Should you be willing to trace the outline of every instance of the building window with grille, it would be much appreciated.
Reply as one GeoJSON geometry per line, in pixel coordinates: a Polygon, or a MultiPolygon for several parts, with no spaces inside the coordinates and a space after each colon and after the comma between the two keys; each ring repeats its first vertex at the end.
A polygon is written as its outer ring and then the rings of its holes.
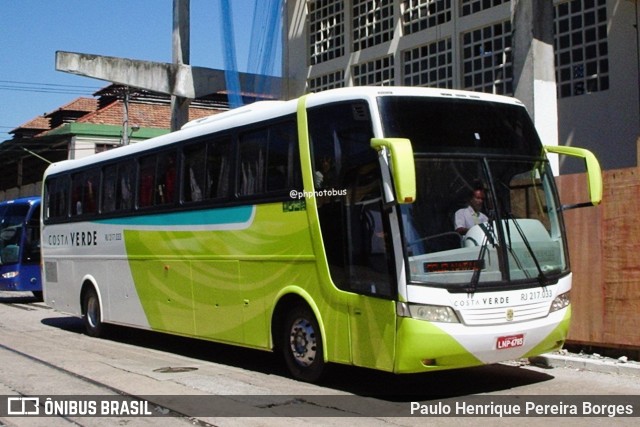
{"type": "Polygon", "coordinates": [[[453,88],[453,63],[452,46],[451,37],[404,51],[402,55],[403,61],[403,77],[404,85],[411,86],[424,86],[444,88],[453,88]]]}
{"type": "Polygon", "coordinates": [[[461,0],[461,16],[466,16],[486,10],[499,5],[505,3],[509,2],[509,0],[461,0]]]}
{"type": "Polygon", "coordinates": [[[403,32],[405,35],[414,33],[443,24],[450,21],[452,17],[452,7],[451,0],[402,0],[402,18],[403,32]]]}
{"type": "Polygon", "coordinates": [[[344,86],[344,71],[340,70],[338,71],[323,75],[308,79],[308,88],[310,92],[318,92],[330,89],[342,87],[344,86]]]}
{"type": "Polygon", "coordinates": [[[513,77],[511,23],[507,20],[464,33],[462,35],[463,54],[462,71],[464,89],[504,95],[513,95],[513,77]]]}
{"type": "Polygon", "coordinates": [[[574,1],[559,4],[554,8],[555,18],[555,54],[557,89],[559,98],[571,97],[609,89],[609,73],[607,27],[607,11],[606,0],[572,0],[574,1]]]}
{"type": "Polygon", "coordinates": [[[353,0],[352,22],[353,40],[353,51],[361,50],[390,41],[393,37],[394,21],[393,0],[353,0]]]}
{"type": "Polygon", "coordinates": [[[390,86],[394,85],[394,63],[393,56],[389,56],[353,66],[353,84],[356,86],[363,86],[367,85],[372,86],[390,86]]]}
{"type": "Polygon", "coordinates": [[[314,0],[308,2],[309,36],[310,61],[311,65],[322,63],[344,55],[344,34],[345,30],[343,2],[335,0],[314,0]]]}

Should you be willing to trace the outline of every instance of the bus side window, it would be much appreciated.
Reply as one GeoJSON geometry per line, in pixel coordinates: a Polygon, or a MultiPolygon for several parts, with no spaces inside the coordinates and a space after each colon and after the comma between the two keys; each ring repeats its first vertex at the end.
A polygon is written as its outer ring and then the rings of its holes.
{"type": "Polygon", "coordinates": [[[138,207],[150,207],[154,198],[154,179],[156,163],[156,155],[152,156],[148,156],[141,159],[139,165],[139,171],[138,202],[138,207]]]}
{"type": "Polygon", "coordinates": [[[229,196],[230,182],[231,178],[230,173],[232,143],[230,138],[226,137],[219,140],[209,143],[207,147],[206,174],[206,193],[208,198],[224,198],[229,196]]]}
{"type": "Polygon", "coordinates": [[[118,176],[116,185],[117,193],[117,200],[116,209],[121,211],[131,209],[133,206],[133,184],[135,180],[135,165],[134,161],[125,161],[125,162],[118,164],[118,176]]]}
{"type": "Polygon", "coordinates": [[[292,123],[282,123],[271,128],[269,138],[268,158],[267,167],[267,190],[269,192],[289,189],[293,188],[293,183],[294,177],[292,176],[294,160],[296,156],[297,137],[296,130],[292,123]]]}
{"type": "Polygon", "coordinates": [[[177,183],[176,158],[175,152],[158,155],[157,176],[156,180],[157,190],[157,197],[155,201],[156,204],[170,204],[175,202],[176,190],[177,183]]]}
{"type": "Polygon", "coordinates": [[[99,182],[99,171],[97,169],[75,174],[72,178],[72,215],[92,214],[97,212],[97,186],[99,182]]]}
{"type": "Polygon", "coordinates": [[[23,261],[31,263],[39,263],[41,259],[40,225],[39,220],[41,207],[37,207],[34,211],[27,224],[26,232],[25,247],[23,251],[23,261]]]}
{"type": "Polygon", "coordinates": [[[72,178],[72,201],[71,199],[72,213],[71,211],[72,216],[79,215],[83,214],[82,199],[82,182],[83,178],[82,174],[75,174],[72,178]]]}
{"type": "Polygon", "coordinates": [[[229,175],[231,160],[231,138],[224,137],[212,141],[197,143],[186,147],[184,151],[184,164],[182,180],[184,202],[194,202],[205,200],[226,198],[229,194],[229,175]]]}
{"type": "Polygon", "coordinates": [[[89,171],[85,174],[85,178],[83,184],[83,199],[85,206],[85,214],[93,214],[97,212],[97,205],[99,178],[99,170],[96,169],[89,171]]]}
{"type": "Polygon", "coordinates": [[[241,196],[253,195],[263,193],[265,189],[266,159],[267,154],[268,134],[266,129],[256,131],[248,132],[241,135],[239,140],[240,148],[240,158],[239,183],[238,194],[241,196]]]}
{"type": "Polygon", "coordinates": [[[259,130],[245,133],[240,136],[240,172],[238,195],[256,195],[281,192],[293,188],[295,179],[294,174],[294,169],[297,141],[297,133],[293,122],[275,123],[274,125],[259,130]]]}
{"type": "Polygon", "coordinates": [[[45,220],[59,220],[66,219],[68,214],[69,188],[69,178],[67,175],[47,179],[45,186],[45,220]]]}
{"type": "Polygon", "coordinates": [[[144,157],[140,160],[140,177],[138,189],[138,207],[145,207],[171,204],[176,201],[177,190],[177,184],[176,155],[175,151],[168,152],[144,157]]]}
{"type": "Polygon", "coordinates": [[[206,181],[205,168],[206,145],[201,143],[185,147],[184,152],[183,185],[184,202],[197,202],[203,200],[203,193],[206,181]]]}
{"type": "Polygon", "coordinates": [[[101,209],[103,213],[108,213],[116,210],[117,176],[118,165],[111,165],[104,168],[103,175],[102,200],[102,207],[101,209]]]}

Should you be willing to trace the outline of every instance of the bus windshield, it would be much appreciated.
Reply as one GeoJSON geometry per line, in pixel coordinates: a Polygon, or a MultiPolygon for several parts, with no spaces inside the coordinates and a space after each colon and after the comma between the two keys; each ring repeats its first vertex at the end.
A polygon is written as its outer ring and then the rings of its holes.
{"type": "Polygon", "coordinates": [[[415,203],[401,206],[402,229],[410,283],[471,290],[513,284],[545,285],[568,271],[564,233],[552,174],[548,163],[542,156],[542,147],[525,109],[518,105],[445,99],[441,101],[431,99],[382,97],[379,102],[385,136],[409,138],[412,142],[415,158],[417,194],[415,203]]]}
{"type": "Polygon", "coordinates": [[[0,265],[14,264],[20,262],[20,247],[25,217],[29,210],[29,205],[25,204],[18,204],[14,205],[10,204],[0,206],[0,265]]]}

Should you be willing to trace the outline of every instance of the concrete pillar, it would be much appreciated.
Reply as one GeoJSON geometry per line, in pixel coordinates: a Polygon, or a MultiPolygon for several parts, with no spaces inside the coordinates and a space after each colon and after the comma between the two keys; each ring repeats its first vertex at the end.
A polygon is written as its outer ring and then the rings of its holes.
{"type": "MultiPolygon", "coordinates": [[[[553,0],[511,0],[511,11],[513,50],[513,73],[515,97],[521,100],[526,106],[544,145],[558,145],[558,119],[554,56],[554,37],[553,0]]],[[[553,172],[558,173],[557,161],[552,161],[553,172]]]]}
{"type": "MultiPolygon", "coordinates": [[[[173,30],[172,41],[173,63],[180,65],[188,65],[190,62],[190,0],[173,0],[173,30]]],[[[189,106],[192,99],[171,95],[171,131],[177,130],[189,120],[189,106]]]]}

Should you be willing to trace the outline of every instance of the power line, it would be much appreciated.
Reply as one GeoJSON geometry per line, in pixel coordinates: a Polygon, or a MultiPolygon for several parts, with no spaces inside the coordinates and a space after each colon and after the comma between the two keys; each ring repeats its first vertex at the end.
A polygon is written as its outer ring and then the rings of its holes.
{"type": "Polygon", "coordinates": [[[91,86],[71,85],[35,82],[16,81],[8,80],[0,80],[0,90],[26,92],[50,93],[59,94],[69,94],[90,95],[101,88],[97,86],[91,86]]]}
{"type": "Polygon", "coordinates": [[[15,87],[9,87],[0,85],[0,90],[10,91],[27,92],[45,93],[56,94],[72,94],[85,95],[89,95],[92,93],[88,91],[62,90],[39,88],[15,87]]]}
{"type": "Polygon", "coordinates": [[[94,89],[97,88],[93,85],[78,85],[56,84],[52,83],[34,82],[17,81],[9,80],[0,80],[0,83],[19,84],[33,85],[50,86],[58,87],[79,88],[83,88],[94,89]]]}
{"type": "MultiPolygon", "coordinates": [[[[0,91],[28,92],[33,93],[61,94],[64,95],[80,95],[91,96],[103,86],[76,85],[24,81],[8,80],[0,80],[0,91]]],[[[4,129],[11,130],[17,126],[9,126],[1,125],[0,128],[0,139],[4,139],[4,135],[9,138],[10,133],[4,129]]]]}

